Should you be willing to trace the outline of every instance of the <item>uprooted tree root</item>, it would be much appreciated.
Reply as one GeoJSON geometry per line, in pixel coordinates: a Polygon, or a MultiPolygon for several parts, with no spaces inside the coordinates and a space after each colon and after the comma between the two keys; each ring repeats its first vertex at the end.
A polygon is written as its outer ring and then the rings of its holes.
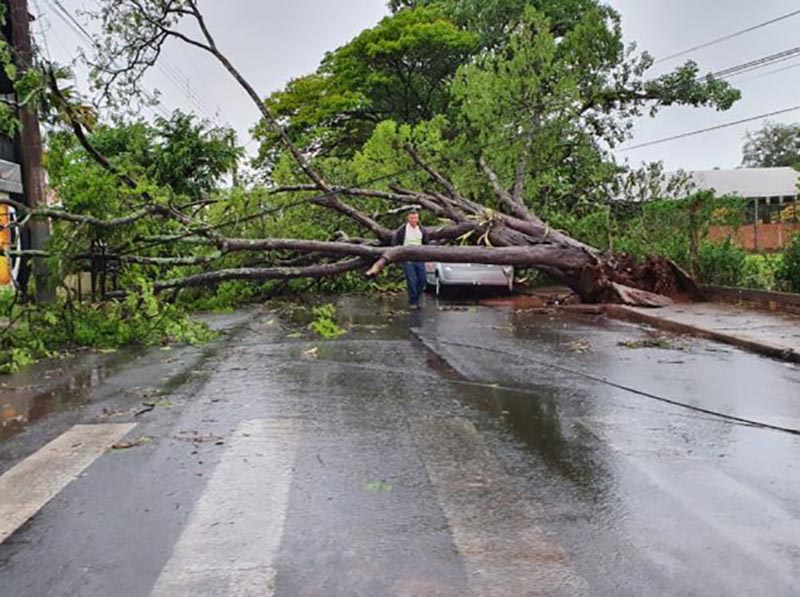
{"type": "Polygon", "coordinates": [[[695,281],[675,263],[665,258],[657,256],[649,256],[642,265],[628,254],[605,255],[605,259],[598,264],[585,267],[580,276],[581,286],[591,291],[581,297],[585,302],[592,303],[629,304],[658,307],[665,306],[674,302],[684,303],[702,300],[702,294],[695,281]]]}

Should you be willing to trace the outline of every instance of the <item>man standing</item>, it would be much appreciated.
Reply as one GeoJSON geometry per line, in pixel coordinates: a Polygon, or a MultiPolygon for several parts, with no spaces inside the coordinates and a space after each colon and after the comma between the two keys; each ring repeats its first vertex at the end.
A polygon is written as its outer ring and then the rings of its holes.
{"type": "MultiPolygon", "coordinates": [[[[410,305],[412,309],[419,309],[421,299],[427,284],[426,264],[422,262],[404,262],[402,265],[405,275],[410,305]]],[[[408,222],[393,234],[393,246],[419,246],[428,244],[428,233],[419,225],[419,215],[416,211],[408,214],[408,222]]]]}

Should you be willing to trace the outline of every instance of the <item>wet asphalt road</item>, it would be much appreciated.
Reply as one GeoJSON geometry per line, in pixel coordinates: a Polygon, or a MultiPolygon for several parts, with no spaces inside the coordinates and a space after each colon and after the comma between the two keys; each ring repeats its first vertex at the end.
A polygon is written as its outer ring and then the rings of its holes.
{"type": "MultiPolygon", "coordinates": [[[[640,347],[653,336],[642,328],[591,317],[429,302],[421,312],[406,313],[398,300],[342,299],[338,311],[351,333],[334,342],[316,342],[267,308],[214,319],[227,335],[209,346],[142,353],[87,356],[71,367],[53,365],[3,382],[0,472],[14,474],[13,467],[80,423],[116,430],[115,425],[136,424],[124,440],[135,446],[95,455],[0,546],[0,594],[12,596],[94,595],[800,595],[800,436],[751,427],[655,400],[658,396],[773,425],[800,429],[800,368],[703,341],[675,338],[656,347],[640,347]]],[[[69,440],[66,452],[83,450],[82,441],[69,440]]],[[[48,483],[33,473],[21,485],[48,483]]],[[[73,464],[66,454],[63,474],[73,464]]]]}

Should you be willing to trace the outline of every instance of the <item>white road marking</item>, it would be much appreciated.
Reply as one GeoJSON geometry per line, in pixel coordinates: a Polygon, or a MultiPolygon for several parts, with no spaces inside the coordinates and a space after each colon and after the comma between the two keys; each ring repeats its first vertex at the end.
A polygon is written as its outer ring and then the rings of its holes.
{"type": "Polygon", "coordinates": [[[589,593],[587,582],[570,569],[566,554],[546,537],[538,523],[533,507],[513,488],[512,480],[486,445],[479,431],[467,419],[417,419],[410,423],[414,438],[451,529],[455,544],[465,562],[472,592],[479,596],[508,595],[582,595],[589,593]]]}
{"type": "Polygon", "coordinates": [[[297,422],[287,419],[245,421],[239,426],[195,507],[185,528],[155,585],[152,595],[158,597],[221,595],[229,597],[272,594],[275,572],[274,565],[284,528],[292,473],[298,437],[297,422]]]}
{"type": "Polygon", "coordinates": [[[104,453],[134,428],[136,424],[102,424],[98,425],[76,425],[15,466],[0,477],[0,544],[4,541],[104,453]]]}

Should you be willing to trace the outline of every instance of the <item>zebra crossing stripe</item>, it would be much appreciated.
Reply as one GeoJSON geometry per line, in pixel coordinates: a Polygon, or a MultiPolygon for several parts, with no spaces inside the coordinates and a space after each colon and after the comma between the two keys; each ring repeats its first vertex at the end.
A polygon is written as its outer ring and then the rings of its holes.
{"type": "Polygon", "coordinates": [[[480,596],[505,595],[583,595],[589,592],[587,582],[571,570],[565,553],[547,538],[538,524],[534,510],[524,497],[513,489],[513,482],[485,443],[479,431],[467,419],[417,419],[410,422],[411,431],[450,526],[455,544],[465,562],[472,592],[480,596]]]}
{"type": "Polygon", "coordinates": [[[154,597],[221,595],[229,597],[272,594],[274,587],[274,563],[283,532],[287,510],[289,491],[297,444],[297,422],[287,419],[245,421],[240,424],[196,505],[185,528],[152,591],[154,597]]]}
{"type": "Polygon", "coordinates": [[[0,543],[2,543],[99,457],[134,428],[136,424],[102,424],[98,425],[76,425],[12,468],[0,477],[0,543]]]}

